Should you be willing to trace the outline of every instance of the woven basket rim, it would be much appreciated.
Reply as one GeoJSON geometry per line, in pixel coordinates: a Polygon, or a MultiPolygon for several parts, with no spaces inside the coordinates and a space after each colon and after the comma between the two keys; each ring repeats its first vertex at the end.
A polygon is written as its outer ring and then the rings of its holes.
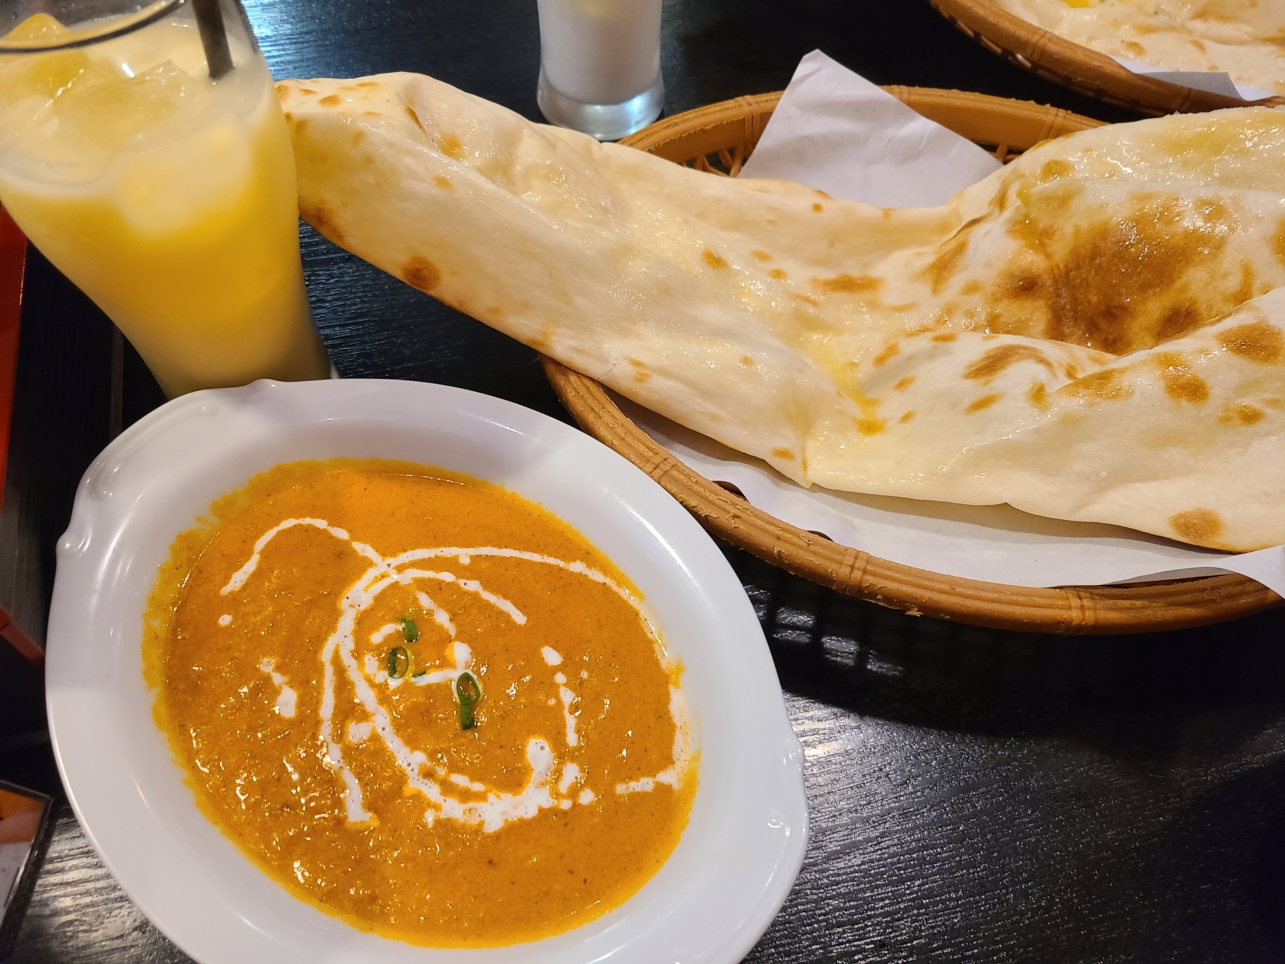
{"type": "MultiPolygon", "coordinates": [[[[623,413],[599,383],[546,357],[541,360],[555,392],[581,427],[644,470],[719,537],[782,568],[833,589],[916,615],[926,615],[994,628],[1064,634],[1125,633],[1177,629],[1231,619],[1282,604],[1282,597],[1245,576],[1225,575],[1124,586],[1026,588],[948,576],[885,560],[783,522],[698,474],[657,444],[623,413]]],[[[666,146],[700,143],[707,152],[722,151],[724,165],[737,168],[745,147],[751,149],[780,97],[780,92],[738,98],[669,117],[621,142],[665,155],[666,146]]],[[[1099,126],[1099,121],[1032,103],[957,91],[896,87],[885,89],[927,115],[964,111],[986,117],[1009,117],[1023,122],[1031,147],[1045,129],[1061,132],[1099,126]]]]}
{"type": "MultiPolygon", "coordinates": [[[[951,23],[988,50],[1031,72],[1085,95],[1143,114],[1157,115],[1175,112],[1198,112],[1246,105],[1246,101],[1134,74],[1106,55],[1052,33],[998,7],[989,0],[929,0],[930,4],[951,23]]],[[[1285,104],[1285,97],[1275,96],[1250,103],[1272,106],[1285,104]]]]}

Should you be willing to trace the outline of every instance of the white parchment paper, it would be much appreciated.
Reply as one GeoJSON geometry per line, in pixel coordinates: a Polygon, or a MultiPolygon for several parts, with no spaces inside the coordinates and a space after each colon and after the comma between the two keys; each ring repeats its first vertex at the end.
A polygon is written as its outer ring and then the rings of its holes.
{"type": "Polygon", "coordinates": [[[1113,60],[1132,73],[1175,84],[1248,101],[1254,101],[1273,96],[1273,92],[1245,85],[1236,84],[1226,72],[1170,70],[1126,58],[1111,56],[1113,60]]]}
{"type": "Polygon", "coordinates": [[[744,163],[740,177],[787,179],[830,195],[884,207],[936,206],[946,203],[958,192],[983,178],[1002,166],[991,154],[922,115],[817,50],[804,56],[751,157],[744,163]]]}
{"type": "MultiPolygon", "coordinates": [[[[1243,573],[1285,596],[1285,545],[1245,554],[1229,554],[1193,547],[1119,527],[1045,519],[1005,506],[969,506],[801,488],[762,462],[669,421],[617,396],[618,405],[650,436],[706,479],[735,485],[751,504],[786,522],[888,560],[943,574],[1027,587],[1116,584],[1232,572],[1243,573]]],[[[999,167],[994,158],[965,139],[919,115],[872,84],[817,51],[803,58],[760,142],[739,176],[786,178],[838,197],[886,206],[927,206],[939,204],[999,167]]]]}

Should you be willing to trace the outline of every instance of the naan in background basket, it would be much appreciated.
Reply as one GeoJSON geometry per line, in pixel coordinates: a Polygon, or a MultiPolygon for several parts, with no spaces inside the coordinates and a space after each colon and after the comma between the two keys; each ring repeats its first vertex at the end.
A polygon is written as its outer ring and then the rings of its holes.
{"type": "Polygon", "coordinates": [[[1235,83],[1285,95],[1285,3],[1280,0],[991,0],[997,7],[1058,36],[1104,54],[1175,71],[1226,72],[1235,83]]]}
{"type": "Polygon", "coordinates": [[[1285,146],[1285,114],[1259,107],[1095,129],[1041,145],[939,208],[893,210],[836,200],[787,182],[722,179],[568,131],[529,123],[514,113],[423,76],[392,74],[360,80],[285,81],[278,87],[294,138],[302,215],[325,236],[398,277],[691,429],[766,461],[800,485],[978,505],[1003,503],[1052,518],[1113,523],[1207,547],[1240,551],[1285,543],[1285,146]]]}

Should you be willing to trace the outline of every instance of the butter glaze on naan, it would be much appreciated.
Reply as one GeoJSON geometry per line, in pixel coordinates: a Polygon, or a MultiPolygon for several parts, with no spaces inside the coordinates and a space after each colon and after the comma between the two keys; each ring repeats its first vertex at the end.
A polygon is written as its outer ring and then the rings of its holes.
{"type": "Polygon", "coordinates": [[[1285,95],[1285,0],[1072,0],[991,0],[996,6],[1026,21],[1073,42],[1105,54],[1138,61],[1170,70],[1225,72],[1237,83],[1285,95]]]}
{"type": "Polygon", "coordinates": [[[1003,503],[1053,518],[1113,523],[1208,547],[1247,550],[1285,542],[1285,290],[1285,207],[1285,112],[1254,108],[1104,127],[1041,145],[938,209],[887,210],[836,200],[790,183],[725,179],[561,129],[531,124],[514,113],[423,76],[394,74],[361,80],[287,81],[278,86],[295,142],[303,217],[327,237],[396,276],[688,427],[762,459],[802,485],[977,505],[1003,503]]]}

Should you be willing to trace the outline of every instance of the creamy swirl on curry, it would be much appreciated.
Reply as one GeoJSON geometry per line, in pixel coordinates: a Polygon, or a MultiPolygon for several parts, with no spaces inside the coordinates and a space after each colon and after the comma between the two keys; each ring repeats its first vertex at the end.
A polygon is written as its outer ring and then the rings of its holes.
{"type": "Polygon", "coordinates": [[[146,677],[157,694],[155,715],[184,766],[200,807],[241,849],[292,892],[363,929],[432,946],[490,946],[536,939],[583,924],[626,901],[664,863],[683,832],[696,786],[695,756],[677,667],[650,626],[627,579],[579,534],[537,506],[493,485],[421,466],[346,460],[280,465],[213,506],[213,521],[178,537],[150,600],[144,643],[146,677]]]}

